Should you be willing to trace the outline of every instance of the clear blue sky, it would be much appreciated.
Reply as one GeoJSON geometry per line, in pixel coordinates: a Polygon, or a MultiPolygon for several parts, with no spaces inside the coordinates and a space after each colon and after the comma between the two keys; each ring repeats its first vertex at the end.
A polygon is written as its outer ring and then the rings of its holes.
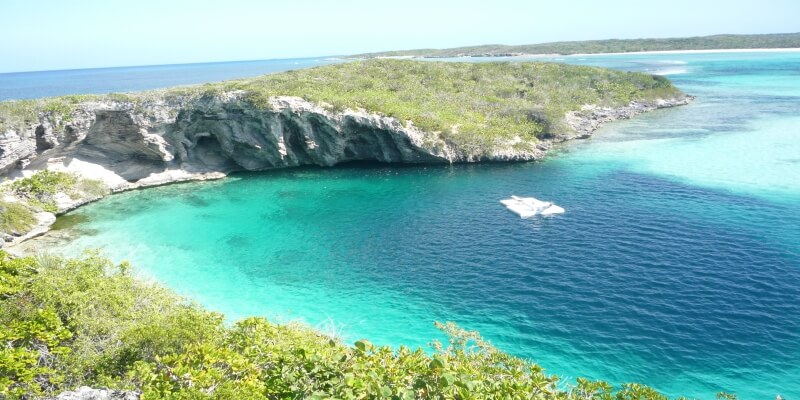
{"type": "Polygon", "coordinates": [[[729,33],[779,33],[800,31],[800,0],[739,0],[735,1],[707,0],[557,0],[541,1],[401,0],[386,4],[373,0],[337,0],[321,1],[299,0],[268,1],[246,0],[128,0],[0,0],[0,72],[278,58],[330,55],[427,47],[449,47],[492,43],[524,44],[554,41],[616,38],[673,37],[729,33]]]}

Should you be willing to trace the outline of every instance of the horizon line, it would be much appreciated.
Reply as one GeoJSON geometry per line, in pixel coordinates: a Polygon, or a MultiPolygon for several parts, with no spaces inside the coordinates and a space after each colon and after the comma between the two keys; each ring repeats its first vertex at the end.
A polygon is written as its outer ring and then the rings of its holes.
{"type": "Polygon", "coordinates": [[[117,69],[129,68],[148,67],[182,66],[187,65],[213,64],[236,63],[244,63],[270,61],[289,60],[299,60],[318,59],[343,57],[343,55],[326,55],[324,56],[294,57],[281,58],[279,57],[274,58],[239,60],[210,61],[184,62],[156,64],[125,65],[96,67],[76,68],[48,69],[36,70],[0,72],[0,75],[33,73],[58,72],[92,70],[117,69]]]}

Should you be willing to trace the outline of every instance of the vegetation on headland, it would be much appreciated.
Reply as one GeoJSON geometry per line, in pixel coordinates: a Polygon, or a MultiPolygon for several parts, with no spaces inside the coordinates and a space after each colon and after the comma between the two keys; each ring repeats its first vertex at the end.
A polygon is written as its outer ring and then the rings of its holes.
{"type": "Polygon", "coordinates": [[[534,363],[498,351],[474,332],[465,331],[452,324],[438,324],[450,340],[447,346],[434,341],[431,353],[419,349],[380,347],[362,339],[350,346],[298,324],[276,325],[263,318],[249,318],[228,326],[220,314],[209,312],[161,287],[132,278],[129,264],[116,265],[94,252],[76,260],[44,256],[13,259],[0,250],[0,398],[23,399],[50,395],[82,385],[141,391],[146,399],[486,399],[667,399],[652,388],[638,384],[626,384],[616,387],[604,382],[578,379],[576,383],[561,382],[534,363]]]}
{"type": "Polygon", "coordinates": [[[28,177],[13,181],[9,184],[12,193],[25,200],[31,205],[53,213],[58,212],[58,207],[55,196],[59,193],[64,193],[72,199],[100,197],[108,193],[108,189],[99,181],[81,178],[74,174],[66,172],[47,170],[41,170],[28,177]]]}
{"type": "Polygon", "coordinates": [[[25,205],[18,202],[12,202],[0,200],[0,233],[5,233],[11,235],[21,235],[27,232],[33,227],[36,222],[36,218],[32,210],[25,205]]]}
{"type": "Polygon", "coordinates": [[[440,49],[420,49],[382,52],[361,54],[352,56],[358,58],[411,56],[416,57],[460,57],[464,56],[485,57],[530,54],[558,54],[562,55],[583,54],[618,53],[651,51],[741,49],[776,48],[800,48],[800,33],[783,33],[777,34],[735,35],[729,34],[696,37],[645,39],[616,39],[558,42],[524,45],[504,45],[496,44],[440,49]]]}
{"type": "Polygon", "coordinates": [[[666,78],[639,73],[625,72],[593,67],[539,62],[513,63],[464,63],[391,60],[369,60],[338,64],[268,75],[252,78],[138,93],[88,96],[70,96],[50,99],[0,103],[0,128],[23,129],[42,114],[64,123],[82,101],[111,100],[129,102],[135,107],[161,100],[184,102],[241,90],[245,99],[257,107],[268,108],[272,96],[293,96],[300,97],[333,110],[360,109],[396,118],[430,132],[438,132],[443,139],[465,147],[489,148],[496,143],[510,141],[516,138],[532,140],[566,130],[562,123],[565,112],[579,109],[586,104],[613,106],[627,105],[634,100],[650,100],[683,96],[666,78]]]}
{"type": "Polygon", "coordinates": [[[0,186],[0,196],[13,196],[17,201],[0,200],[0,237],[7,235],[14,236],[20,236],[31,230],[37,222],[34,212],[43,211],[55,213],[59,211],[56,196],[61,192],[72,200],[97,198],[107,194],[108,190],[102,182],[89,179],[81,178],[74,174],[59,171],[41,170],[30,176],[5,183],[0,186]]]}

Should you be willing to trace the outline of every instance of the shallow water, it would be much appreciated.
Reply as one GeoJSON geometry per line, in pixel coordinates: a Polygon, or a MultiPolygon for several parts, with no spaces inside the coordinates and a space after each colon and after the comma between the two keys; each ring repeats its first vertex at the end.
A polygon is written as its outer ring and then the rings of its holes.
{"type": "Polygon", "coordinates": [[[352,165],[329,169],[310,168],[241,175],[222,181],[176,185],[121,194],[75,211],[65,229],[82,235],[58,249],[73,254],[87,247],[104,247],[111,258],[131,260],[144,276],[153,278],[233,318],[261,314],[280,321],[299,319],[352,340],[365,336],[380,344],[423,346],[438,335],[431,323],[445,319],[481,332],[500,348],[539,362],[551,372],[567,377],[587,376],[616,382],[642,381],[668,393],[710,398],[719,390],[735,391],[744,399],[800,396],[800,164],[800,53],[735,54],[566,57],[564,61],[652,72],[678,67],[686,71],[669,76],[684,90],[699,97],[693,104],[608,125],[590,140],[572,143],[542,163],[404,167],[380,165],[352,165]],[[567,209],[566,214],[522,221],[497,202],[510,194],[531,195],[555,202],[567,209]]]}

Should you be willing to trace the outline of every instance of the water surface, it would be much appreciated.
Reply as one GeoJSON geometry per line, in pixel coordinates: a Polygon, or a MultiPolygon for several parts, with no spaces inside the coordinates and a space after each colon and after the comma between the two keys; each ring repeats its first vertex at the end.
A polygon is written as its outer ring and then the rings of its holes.
{"type": "Polygon", "coordinates": [[[77,94],[100,94],[116,92],[127,92],[161,88],[256,76],[264,74],[323,65],[339,61],[332,58],[321,57],[317,58],[285,59],[165,65],[63,70],[7,73],[0,73],[0,100],[27,99],[77,94]]]}
{"type": "Polygon", "coordinates": [[[57,250],[74,254],[87,247],[103,247],[114,260],[130,259],[144,276],[155,279],[234,319],[259,314],[280,321],[298,319],[350,340],[365,337],[382,344],[422,346],[437,335],[432,321],[454,321],[468,329],[477,329],[502,349],[539,362],[550,371],[568,378],[585,376],[617,382],[642,381],[670,394],[711,398],[720,390],[736,391],[742,399],[800,398],[800,122],[800,53],[744,53],[740,54],[642,55],[566,57],[562,61],[668,74],[684,91],[699,96],[691,106],[657,112],[606,126],[590,140],[572,143],[542,163],[404,167],[381,165],[352,165],[329,169],[311,168],[238,175],[222,181],[176,185],[117,195],[74,212],[72,232],[80,235],[57,250]],[[509,194],[530,195],[556,202],[567,210],[564,215],[522,221],[497,202],[509,194]]]}

